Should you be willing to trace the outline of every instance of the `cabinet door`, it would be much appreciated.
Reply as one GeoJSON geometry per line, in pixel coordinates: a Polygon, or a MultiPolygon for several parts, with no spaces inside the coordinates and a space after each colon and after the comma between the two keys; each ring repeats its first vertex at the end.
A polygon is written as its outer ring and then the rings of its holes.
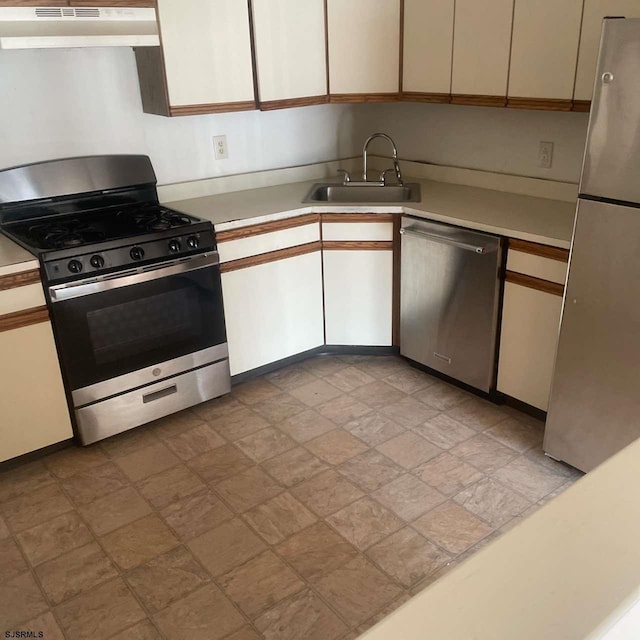
{"type": "Polygon", "coordinates": [[[71,438],[73,434],[50,322],[42,322],[0,333],[0,351],[3,355],[0,373],[0,462],[71,438]]]}
{"type": "Polygon", "coordinates": [[[451,73],[455,0],[405,0],[404,17],[403,78],[403,92],[446,94],[451,93],[451,73]]]}
{"type": "MultiPolygon", "coordinates": [[[[327,92],[327,81],[324,0],[252,0],[259,95],[261,103],[304,98],[317,98],[316,103],[325,102],[327,92]]],[[[262,108],[280,106],[261,104],[262,108]]],[[[305,104],[313,103],[308,99],[305,104]]]]}
{"type": "Polygon", "coordinates": [[[330,94],[392,94],[399,92],[400,0],[327,0],[330,94]]]}
{"type": "Polygon", "coordinates": [[[281,360],[324,344],[322,293],[322,271],[320,250],[315,252],[223,273],[222,281],[231,373],[235,375],[281,360]]]}
{"type": "Polygon", "coordinates": [[[515,5],[509,83],[509,97],[572,100],[576,68],[583,0],[516,0],[515,5]]]}
{"type": "Polygon", "coordinates": [[[592,100],[602,26],[603,17],[620,17],[635,18],[640,17],[640,2],[636,0],[585,0],[575,88],[574,99],[578,101],[588,101],[592,100]]]}
{"type": "Polygon", "coordinates": [[[501,392],[535,407],[546,411],[548,402],[555,361],[562,305],[562,297],[527,287],[507,282],[505,285],[497,388],[501,392]]]}
{"type": "Polygon", "coordinates": [[[513,0],[456,0],[454,34],[452,85],[452,93],[457,94],[481,96],[506,96],[513,13],[513,0]]]}
{"type": "MultiPolygon", "coordinates": [[[[158,12],[163,48],[168,96],[171,107],[185,107],[201,106],[200,112],[207,112],[206,105],[218,105],[218,110],[243,106],[254,101],[254,96],[248,6],[246,0],[158,0],[158,12]]],[[[182,114],[179,110],[171,115],[182,114]]]]}

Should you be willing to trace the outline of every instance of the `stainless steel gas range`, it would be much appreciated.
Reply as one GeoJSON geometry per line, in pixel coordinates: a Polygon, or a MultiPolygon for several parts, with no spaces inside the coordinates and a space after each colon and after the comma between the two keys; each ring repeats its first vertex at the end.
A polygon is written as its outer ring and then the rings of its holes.
{"type": "Polygon", "coordinates": [[[82,444],[89,444],[228,392],[231,388],[218,256],[212,223],[165,208],[158,203],[155,174],[147,156],[96,156],[49,161],[0,171],[0,230],[38,257],[76,435],[82,444]]]}

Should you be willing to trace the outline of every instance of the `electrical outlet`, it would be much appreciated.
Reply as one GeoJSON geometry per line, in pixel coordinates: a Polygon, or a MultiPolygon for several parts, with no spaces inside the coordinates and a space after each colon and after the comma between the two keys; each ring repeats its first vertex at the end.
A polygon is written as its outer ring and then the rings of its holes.
{"type": "Polygon", "coordinates": [[[542,142],[542,140],[539,144],[538,161],[538,167],[547,169],[552,167],[553,158],[554,142],[542,142]]]}
{"type": "Polygon", "coordinates": [[[224,159],[228,159],[228,151],[226,135],[222,135],[213,137],[214,149],[214,155],[216,160],[224,159]]]}

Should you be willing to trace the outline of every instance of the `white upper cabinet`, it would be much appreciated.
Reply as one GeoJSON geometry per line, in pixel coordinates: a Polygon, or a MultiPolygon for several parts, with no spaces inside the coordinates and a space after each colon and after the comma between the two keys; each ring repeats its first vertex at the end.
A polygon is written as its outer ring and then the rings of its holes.
{"type": "Polygon", "coordinates": [[[394,93],[399,92],[400,28],[400,0],[327,0],[329,57],[330,94],[361,94],[394,93]]]}
{"type": "Polygon", "coordinates": [[[602,21],[604,17],[620,17],[635,18],[640,17],[640,0],[585,0],[576,79],[574,99],[588,101],[592,100],[600,40],[602,28],[602,21]]]}
{"type": "Polygon", "coordinates": [[[327,80],[325,36],[325,19],[324,0],[253,0],[253,8],[256,60],[260,101],[264,102],[323,96],[327,95],[327,80]]]}
{"type": "Polygon", "coordinates": [[[583,0],[515,0],[515,6],[508,93],[510,97],[571,100],[573,93],[582,11],[583,0]]]}
{"type": "Polygon", "coordinates": [[[163,49],[169,103],[171,107],[182,106],[224,104],[254,101],[254,93],[248,6],[245,0],[158,0],[158,12],[163,49]]]}
{"type": "Polygon", "coordinates": [[[507,88],[513,14],[513,0],[456,0],[454,30],[452,94],[466,94],[482,96],[506,96],[507,88]]]}
{"type": "Polygon", "coordinates": [[[403,80],[403,91],[408,92],[449,94],[451,90],[451,74],[454,18],[455,0],[405,0],[404,17],[403,80]]]}

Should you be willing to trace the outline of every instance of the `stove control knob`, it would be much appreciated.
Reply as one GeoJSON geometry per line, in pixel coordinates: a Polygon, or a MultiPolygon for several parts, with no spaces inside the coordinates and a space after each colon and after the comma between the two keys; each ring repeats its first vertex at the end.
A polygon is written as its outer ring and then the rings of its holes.
{"type": "Polygon", "coordinates": [[[179,240],[177,239],[173,239],[169,241],[168,246],[169,250],[171,253],[175,253],[179,252],[181,248],[181,244],[179,240]]]}
{"type": "Polygon", "coordinates": [[[96,269],[100,269],[104,266],[105,262],[104,258],[100,255],[95,254],[97,255],[92,256],[90,260],[90,264],[96,269]]]}
{"type": "Polygon", "coordinates": [[[83,268],[83,267],[82,263],[78,260],[72,260],[67,264],[68,268],[71,273],[78,273],[82,272],[83,268]]]}
{"type": "Polygon", "coordinates": [[[187,243],[190,248],[194,249],[198,247],[199,245],[199,240],[197,236],[191,236],[187,239],[187,243]]]}
{"type": "Polygon", "coordinates": [[[144,251],[141,247],[135,246],[130,250],[130,255],[133,260],[142,260],[145,254],[144,251]]]}

